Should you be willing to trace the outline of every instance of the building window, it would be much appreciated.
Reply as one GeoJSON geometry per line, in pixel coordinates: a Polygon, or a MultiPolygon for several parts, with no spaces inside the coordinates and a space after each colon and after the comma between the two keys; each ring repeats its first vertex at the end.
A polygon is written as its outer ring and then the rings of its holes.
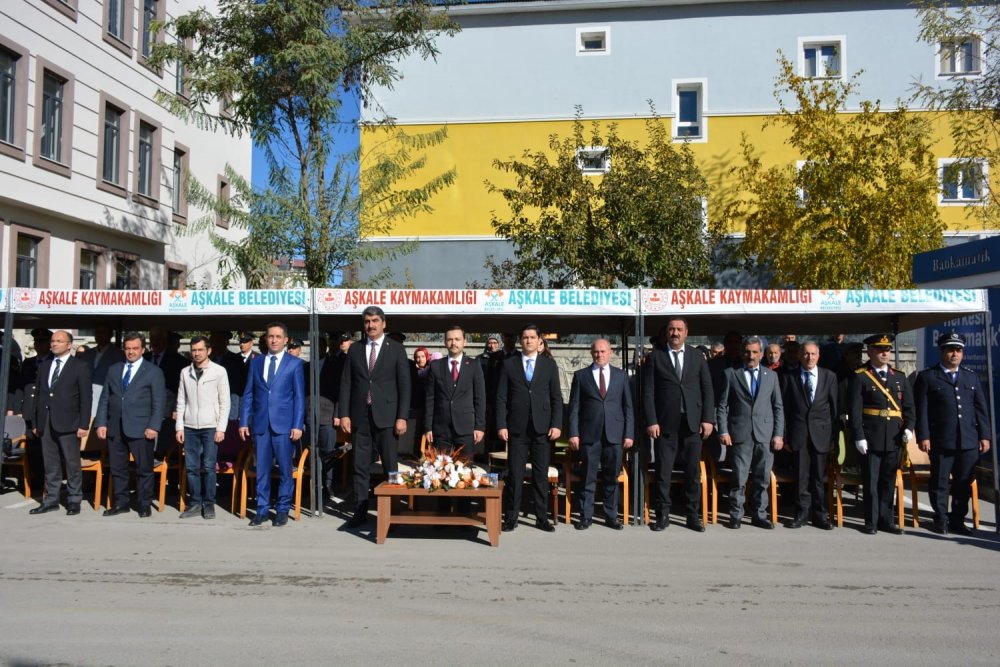
{"type": "MultiPolygon", "coordinates": [[[[224,176],[218,176],[217,198],[220,205],[227,207],[231,200],[230,183],[224,176]]],[[[229,228],[229,218],[221,214],[217,214],[216,221],[216,225],[223,228],[229,228]]]]}
{"type": "Polygon", "coordinates": [[[131,42],[133,19],[133,7],[132,0],[104,0],[104,41],[116,48],[127,56],[131,57],[131,42]]]}
{"type": "Polygon", "coordinates": [[[16,268],[15,287],[38,288],[38,266],[40,239],[19,233],[17,238],[16,253],[16,268]]]}
{"type": "Polygon", "coordinates": [[[38,74],[36,80],[36,95],[34,144],[35,150],[34,165],[41,167],[67,177],[71,175],[72,134],[73,118],[73,88],[74,84],[72,75],[48,63],[41,58],[36,58],[38,65],[38,74]]]}
{"type": "Polygon", "coordinates": [[[938,75],[947,77],[958,76],[973,76],[981,73],[981,39],[977,36],[967,36],[944,42],[939,43],[938,75]]]}
{"type": "Polygon", "coordinates": [[[186,266],[171,262],[165,262],[165,289],[172,290],[182,290],[186,288],[187,279],[186,266]]]}
{"type": "MultiPolygon", "coordinates": [[[[180,59],[175,62],[175,93],[181,97],[188,98],[190,94],[190,90],[186,78],[186,70],[184,64],[180,59]]],[[[187,51],[193,50],[193,40],[190,39],[182,40],[178,37],[177,41],[178,45],[183,47],[187,51]]]]}
{"type": "Polygon", "coordinates": [[[141,23],[139,51],[141,56],[140,63],[148,64],[144,61],[150,57],[153,44],[163,39],[163,31],[154,31],[152,23],[164,20],[164,0],[141,0],[142,4],[141,17],[141,23]]]}
{"type": "Polygon", "coordinates": [[[98,267],[98,263],[99,257],[97,253],[90,250],[84,249],[80,251],[79,260],[79,274],[78,289],[97,289],[98,267]]]}
{"type": "Polygon", "coordinates": [[[576,29],[576,51],[577,55],[606,55],[610,54],[610,28],[606,26],[601,27],[588,27],[576,29]]]}
{"type": "Polygon", "coordinates": [[[160,134],[158,125],[140,114],[135,114],[137,118],[135,130],[135,193],[138,200],[145,205],[156,207],[159,197],[160,145],[160,134]]]}
{"type": "Polygon", "coordinates": [[[186,175],[189,169],[189,158],[187,148],[180,144],[175,143],[173,159],[173,170],[172,199],[173,217],[175,221],[181,224],[186,224],[187,214],[186,181],[186,175]]]}
{"type": "Polygon", "coordinates": [[[673,119],[673,136],[678,139],[691,140],[702,142],[707,140],[707,126],[704,116],[705,101],[707,88],[707,79],[679,79],[673,81],[673,103],[675,112],[673,119]]]}
{"type": "Polygon", "coordinates": [[[590,146],[577,149],[576,154],[577,165],[581,172],[586,175],[606,174],[611,168],[611,163],[610,152],[608,148],[600,146],[590,146]]]}
{"type": "Polygon", "coordinates": [[[75,21],[77,20],[77,8],[78,0],[44,0],[46,4],[53,8],[65,16],[75,21]]]}
{"type": "Polygon", "coordinates": [[[98,156],[98,188],[124,197],[127,193],[125,181],[129,123],[127,106],[101,93],[101,117],[99,129],[99,138],[101,150],[98,156]]]}
{"type": "Polygon", "coordinates": [[[941,186],[940,203],[946,205],[953,204],[962,205],[980,203],[985,199],[988,184],[988,161],[981,159],[972,159],[966,160],[948,158],[939,160],[939,177],[941,186]]]}
{"type": "Polygon", "coordinates": [[[4,264],[7,275],[8,285],[15,287],[36,288],[48,288],[48,263],[50,232],[12,223],[9,225],[11,244],[5,244],[6,254],[4,264]]]}
{"type": "Polygon", "coordinates": [[[846,38],[842,36],[832,37],[812,37],[799,39],[800,69],[800,76],[814,78],[828,78],[841,77],[846,67],[846,38]]]}
{"type": "Polygon", "coordinates": [[[114,256],[114,275],[112,283],[113,289],[124,290],[139,289],[139,260],[138,256],[128,253],[116,252],[114,256]]]}
{"type": "Polygon", "coordinates": [[[18,45],[0,36],[0,154],[24,161],[25,152],[28,70],[28,58],[27,51],[18,45]]]}

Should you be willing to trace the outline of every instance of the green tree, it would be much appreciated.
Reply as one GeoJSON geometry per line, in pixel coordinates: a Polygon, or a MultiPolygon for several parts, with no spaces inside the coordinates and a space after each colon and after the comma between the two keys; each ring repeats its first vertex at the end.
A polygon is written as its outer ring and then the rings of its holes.
{"type": "MultiPolygon", "coordinates": [[[[418,172],[424,162],[411,151],[443,141],[441,133],[395,137],[400,150],[394,154],[383,150],[370,157],[378,174],[367,182],[376,188],[366,194],[376,206],[362,205],[357,194],[359,154],[337,157],[334,146],[347,130],[339,118],[344,99],[358,98],[362,104],[372,104],[374,88],[390,88],[399,79],[398,60],[411,54],[431,58],[437,55],[436,38],[454,33],[458,28],[433,1],[271,0],[220,0],[217,16],[202,8],[159,26],[177,37],[154,46],[150,64],[155,68],[174,61],[183,73],[186,95],[160,93],[158,100],[179,117],[207,128],[251,134],[255,143],[265,149],[270,169],[270,186],[257,192],[248,188],[242,199],[249,214],[244,220],[230,212],[254,238],[232,244],[213,232],[213,242],[235,271],[249,270],[247,281],[259,280],[263,267],[276,258],[303,256],[309,286],[330,285],[336,273],[354,261],[405,250],[405,246],[381,250],[358,242],[367,235],[387,230],[395,219],[426,209],[428,198],[453,180],[453,172],[432,176],[424,184],[396,191],[401,180],[418,172]],[[278,254],[255,256],[259,251],[278,254]]],[[[216,210],[227,204],[200,197],[201,204],[216,210]]],[[[190,231],[205,231],[194,224],[190,231]]]]}
{"type": "Polygon", "coordinates": [[[516,258],[498,262],[491,256],[488,261],[492,286],[543,284],[558,288],[578,286],[604,288],[617,286],[684,287],[703,285],[709,280],[709,252],[704,226],[704,199],[708,190],[687,143],[673,144],[666,126],[651,104],[651,118],[646,120],[646,144],[620,137],[616,123],[603,128],[595,121],[587,134],[578,106],[571,136],[550,135],[548,150],[526,149],[520,159],[494,160],[494,168],[515,178],[513,185],[503,186],[487,181],[487,189],[502,196],[510,210],[508,215],[492,214],[492,225],[497,235],[512,241],[516,258]],[[610,166],[605,173],[587,173],[595,166],[608,159],[610,166]]]}
{"type": "MultiPolygon", "coordinates": [[[[993,164],[1000,164],[1000,4],[963,1],[920,0],[918,14],[921,22],[920,39],[936,47],[940,70],[956,75],[930,83],[916,81],[914,99],[929,109],[946,114],[949,130],[958,162],[952,165],[951,169],[975,169],[971,159],[984,159],[993,164]]],[[[992,195],[990,184],[985,177],[982,181],[984,205],[966,207],[966,213],[980,219],[983,227],[996,227],[1000,220],[1000,203],[992,195]]]]}
{"type": "Polygon", "coordinates": [[[910,286],[911,255],[942,246],[944,226],[936,206],[937,181],[936,162],[930,150],[931,132],[928,121],[902,107],[883,113],[878,102],[862,101],[858,112],[845,113],[846,102],[857,87],[858,74],[849,80],[804,78],[795,74],[794,65],[781,55],[775,93],[780,110],[763,125],[786,135],[785,143],[795,149],[802,163],[766,166],[745,134],[741,140],[742,163],[733,168],[739,195],[726,206],[722,218],[713,226],[716,232],[746,232],[735,254],[745,267],[756,266],[771,274],[774,285],[809,289],[874,287],[899,288],[910,286]],[[795,102],[789,108],[782,99],[789,94],[795,102]]]}

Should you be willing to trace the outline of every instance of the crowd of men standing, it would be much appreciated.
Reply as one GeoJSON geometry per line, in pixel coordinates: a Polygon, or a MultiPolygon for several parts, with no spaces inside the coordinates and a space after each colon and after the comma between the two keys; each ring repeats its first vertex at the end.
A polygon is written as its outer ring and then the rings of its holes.
{"type": "Polygon", "coordinates": [[[888,363],[894,337],[880,334],[850,346],[837,337],[824,344],[788,339],[781,346],[731,332],[714,352],[688,345],[688,323],[680,317],[669,320],[631,373],[612,365],[611,342],[599,337],[590,345],[591,363],[573,373],[568,405],[564,405],[558,370],[538,326],[528,323],[516,334],[490,338],[478,359],[465,354],[469,336],[458,324],[443,332],[447,354],[419,369],[407,357],[401,336],[387,333],[385,312],[372,306],[362,312],[362,340],[341,334],[336,352],[328,354],[325,338],[312,358],[319,366],[319,396],[306,392],[309,365],[298,358],[301,345],[281,322],[268,324],[255,353],[253,333],[239,333],[239,353],[229,350],[231,331],[192,337],[187,357],[179,352],[180,338],[160,329],[124,335],[120,349],[112,344],[110,327],[97,326],[94,346],[75,354],[70,332],[34,329],[35,356],[20,364],[18,379],[8,387],[9,412],[24,415],[29,434],[38,441],[45,474],[44,498],[32,515],[59,509],[65,467],[67,515],[79,514],[82,495],[79,442],[94,427],[99,438],[107,441],[114,499],[103,515],[114,516],[131,511],[130,458],[136,467],[138,516],[150,516],[154,465],[180,443],[185,449],[190,501],[181,518],[214,518],[216,473],[228,441],[251,442],[257,465],[257,510],[249,525],[286,525],[292,496],[291,458],[305,438],[314,443],[321,461],[324,491],[332,497],[338,440],[349,440],[354,450],[348,528],[359,528],[368,521],[372,462],[379,460],[385,473],[398,470],[399,443],[409,432],[444,453],[462,452],[484,462],[487,451],[507,451],[503,531],[516,530],[521,512],[523,480],[529,473],[536,528],[553,531],[546,509],[552,451],[564,431],[582,481],[578,488],[579,531],[592,526],[598,487],[601,491],[605,525],[620,531],[617,479],[625,452],[635,447],[649,466],[653,532],[670,527],[672,481],[680,472],[685,527],[703,533],[700,502],[703,449],[731,474],[728,527],[741,528],[745,505],[751,525],[771,530],[767,492],[776,456],[784,457],[796,483],[796,512],[787,527],[833,528],[826,502],[827,464],[841,437],[859,453],[864,487],[864,533],[902,533],[892,513],[895,475],[909,442],[930,454],[934,531],[968,533],[964,520],[976,461],[991,445],[985,395],[976,374],[961,366],[965,340],[954,332],[939,339],[941,362],[917,375],[915,387],[888,363]],[[318,411],[319,432],[307,433],[306,411],[318,411]],[[279,480],[272,519],[271,465],[277,465],[279,480]]]}

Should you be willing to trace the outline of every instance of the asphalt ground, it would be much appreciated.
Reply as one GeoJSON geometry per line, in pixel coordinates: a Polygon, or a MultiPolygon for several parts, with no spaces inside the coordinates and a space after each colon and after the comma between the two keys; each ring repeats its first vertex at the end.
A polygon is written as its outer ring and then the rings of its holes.
{"type": "Polygon", "coordinates": [[[700,535],[677,523],[661,534],[633,525],[618,533],[597,522],[586,532],[561,523],[555,534],[542,533],[526,520],[493,549],[475,528],[394,527],[385,545],[374,544],[374,516],[365,530],[347,531],[338,512],[258,530],[220,508],[216,520],[179,519],[175,506],[144,520],[134,513],[106,519],[85,504],[81,516],[69,517],[62,512],[33,516],[19,493],[1,495],[0,662],[9,665],[385,665],[389,664],[582,665],[1000,665],[1000,557],[992,506],[982,503],[984,522],[974,537],[940,536],[920,527],[901,536],[860,534],[856,506],[846,527],[827,532],[814,528],[762,530],[746,524],[737,532],[716,524],[700,535]]]}

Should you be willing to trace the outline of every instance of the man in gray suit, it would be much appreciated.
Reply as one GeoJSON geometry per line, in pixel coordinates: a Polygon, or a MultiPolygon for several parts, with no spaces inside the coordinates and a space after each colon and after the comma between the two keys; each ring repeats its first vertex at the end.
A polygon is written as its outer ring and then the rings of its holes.
{"type": "Polygon", "coordinates": [[[745,486],[749,474],[753,483],[750,502],[752,525],[773,530],[773,524],[767,517],[768,502],[767,493],[773,462],[772,448],[779,451],[783,446],[784,418],[780,382],[774,371],[761,367],[762,345],[758,337],[750,337],[743,340],[742,351],[744,364],[742,368],[727,368],[717,409],[717,423],[721,444],[730,449],[735,480],[730,491],[730,528],[737,529],[741,526],[745,486]]]}
{"type": "Polygon", "coordinates": [[[617,530],[623,529],[623,523],[618,517],[618,477],[622,464],[623,449],[632,448],[634,437],[634,413],[628,377],[622,369],[610,366],[611,348],[607,339],[596,339],[591,346],[592,364],[576,372],[572,380],[569,407],[568,441],[571,450],[580,453],[584,482],[580,488],[580,520],[575,528],[582,530],[588,529],[592,522],[596,484],[599,467],[602,472],[603,507],[606,525],[617,530]]]}
{"type": "Polygon", "coordinates": [[[166,392],[163,372],[153,363],[143,359],[145,344],[143,336],[137,333],[125,334],[123,345],[125,362],[115,364],[108,370],[95,421],[98,438],[108,439],[108,448],[115,500],[113,506],[104,512],[103,516],[115,516],[129,511],[129,453],[134,458],[137,469],[139,517],[150,517],[154,485],[153,464],[154,449],[158,432],[163,422],[166,399],[166,392]]]}

